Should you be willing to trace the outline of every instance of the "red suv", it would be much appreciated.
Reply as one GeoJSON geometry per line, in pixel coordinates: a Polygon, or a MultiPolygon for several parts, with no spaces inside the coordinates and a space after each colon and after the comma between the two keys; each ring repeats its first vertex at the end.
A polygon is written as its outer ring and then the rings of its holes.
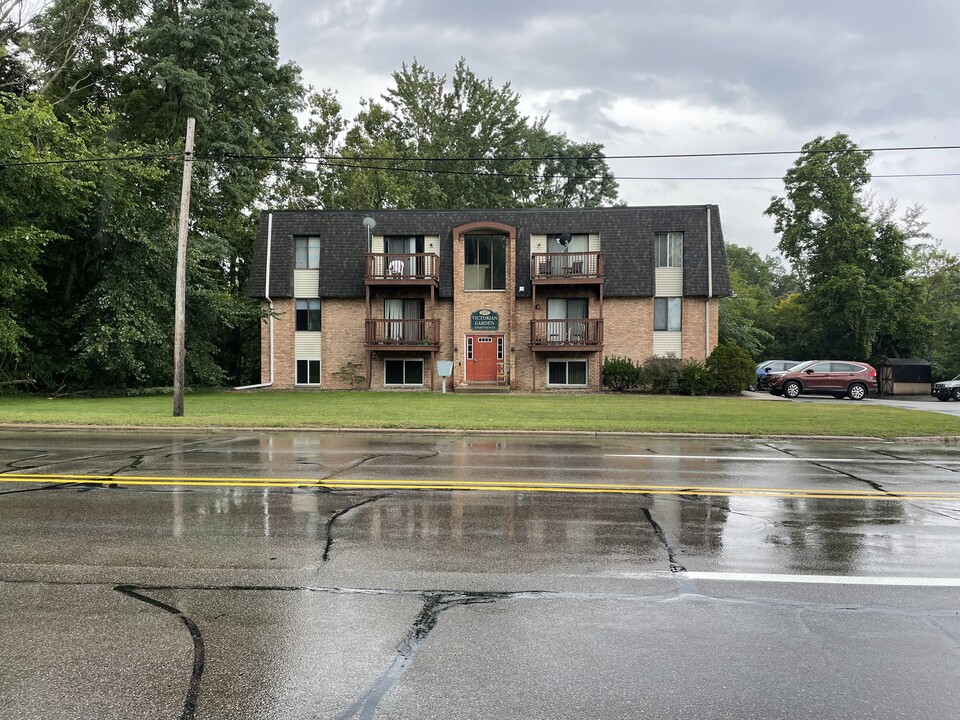
{"type": "Polygon", "coordinates": [[[858,362],[817,360],[805,362],[791,368],[785,372],[768,374],[767,379],[770,394],[796,399],[801,393],[820,394],[830,394],[839,399],[847,395],[854,400],[861,400],[871,392],[876,392],[878,387],[876,370],[868,364],[858,362]]]}

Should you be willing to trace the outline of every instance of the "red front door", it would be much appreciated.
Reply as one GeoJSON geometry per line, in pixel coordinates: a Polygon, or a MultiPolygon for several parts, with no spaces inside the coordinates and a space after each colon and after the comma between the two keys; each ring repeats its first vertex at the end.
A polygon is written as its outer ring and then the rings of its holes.
{"type": "Polygon", "coordinates": [[[503,336],[479,335],[466,335],[466,382],[493,382],[497,380],[498,362],[502,361],[503,336]]]}

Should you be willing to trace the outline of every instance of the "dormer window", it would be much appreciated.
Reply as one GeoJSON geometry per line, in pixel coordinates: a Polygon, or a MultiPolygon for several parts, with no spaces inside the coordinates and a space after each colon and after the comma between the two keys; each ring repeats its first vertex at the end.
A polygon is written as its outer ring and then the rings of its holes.
{"type": "Polygon", "coordinates": [[[320,258],[320,237],[295,237],[295,269],[314,269],[319,268],[320,258]]]}
{"type": "Polygon", "coordinates": [[[664,232],[655,234],[655,247],[656,267],[665,267],[680,268],[683,264],[683,232],[664,232]]]}

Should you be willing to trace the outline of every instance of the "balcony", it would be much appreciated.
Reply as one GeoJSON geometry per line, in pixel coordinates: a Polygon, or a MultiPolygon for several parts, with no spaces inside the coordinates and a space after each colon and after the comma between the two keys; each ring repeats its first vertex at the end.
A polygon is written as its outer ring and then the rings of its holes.
{"type": "Polygon", "coordinates": [[[603,341],[603,319],[582,318],[578,319],[554,320],[555,319],[531,320],[531,347],[534,352],[551,351],[577,351],[586,350],[593,351],[602,349],[603,341]]]}
{"type": "Polygon", "coordinates": [[[439,349],[440,339],[440,319],[365,319],[365,345],[367,349],[385,349],[431,351],[439,349]]]}
{"type": "Polygon", "coordinates": [[[564,253],[536,253],[532,255],[531,264],[531,280],[533,284],[598,284],[604,282],[604,252],[566,252],[564,253]]]}
{"type": "Polygon", "coordinates": [[[439,256],[434,253],[408,253],[404,254],[390,253],[366,253],[365,280],[366,284],[407,285],[438,285],[439,279],[439,256]]]}

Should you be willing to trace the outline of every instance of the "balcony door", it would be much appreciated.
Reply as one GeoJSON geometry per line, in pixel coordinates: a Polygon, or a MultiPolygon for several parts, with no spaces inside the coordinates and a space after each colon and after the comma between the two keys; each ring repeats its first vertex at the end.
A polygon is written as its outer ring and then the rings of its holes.
{"type": "Polygon", "coordinates": [[[424,304],[423,299],[386,298],[384,302],[384,317],[386,321],[386,336],[390,341],[400,344],[418,344],[424,341],[424,325],[422,321],[424,316],[424,304]]]}
{"type": "Polygon", "coordinates": [[[588,300],[584,298],[553,298],[547,300],[548,342],[573,343],[584,344],[586,331],[586,322],[574,322],[588,318],[588,300]]]}
{"type": "MultiPolygon", "coordinates": [[[[384,238],[385,250],[388,256],[399,255],[412,255],[424,252],[424,236],[389,236],[384,238]]],[[[423,268],[417,265],[422,262],[422,257],[388,257],[388,273],[393,274],[401,274],[405,277],[418,277],[423,275],[423,268]]]]}

